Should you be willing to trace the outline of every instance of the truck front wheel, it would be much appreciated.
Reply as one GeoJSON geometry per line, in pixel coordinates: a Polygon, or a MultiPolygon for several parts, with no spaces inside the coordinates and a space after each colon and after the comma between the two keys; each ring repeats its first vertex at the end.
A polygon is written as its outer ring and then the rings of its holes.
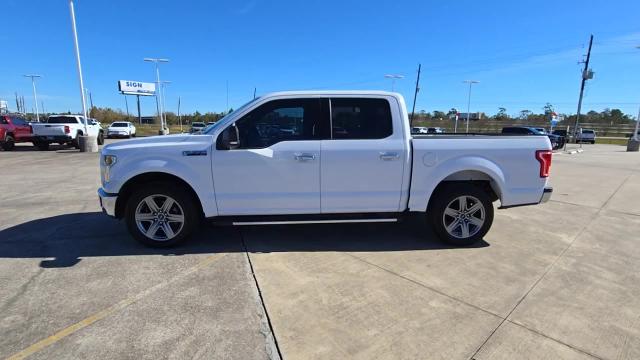
{"type": "Polygon", "coordinates": [[[191,195],[183,189],[170,184],[156,183],[137,188],[129,198],[125,211],[125,218],[129,231],[134,238],[146,245],[154,247],[167,247],[176,245],[188,238],[198,225],[200,219],[199,214],[191,195]]]}
{"type": "Polygon", "coordinates": [[[435,194],[428,210],[428,216],[435,231],[443,241],[458,246],[470,246],[484,237],[492,225],[494,209],[489,195],[481,188],[471,183],[457,182],[452,182],[442,186],[435,194]]]}

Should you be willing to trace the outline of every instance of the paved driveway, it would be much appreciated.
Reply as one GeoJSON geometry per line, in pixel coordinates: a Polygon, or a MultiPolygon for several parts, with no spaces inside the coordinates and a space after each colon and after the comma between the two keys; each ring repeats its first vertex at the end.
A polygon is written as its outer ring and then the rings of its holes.
{"type": "Polygon", "coordinates": [[[403,225],[384,224],[248,227],[242,228],[204,227],[190,243],[172,250],[150,250],[130,240],[122,223],[100,214],[95,193],[99,180],[96,154],[81,154],[71,150],[37,152],[23,145],[15,152],[0,152],[2,188],[0,200],[0,359],[17,354],[41,358],[141,358],[334,359],[338,358],[377,359],[419,358],[424,359],[589,359],[640,359],[640,156],[615,145],[584,146],[585,153],[555,155],[551,182],[555,189],[552,201],[544,205],[496,211],[495,224],[484,241],[471,248],[450,248],[437,241],[431,231],[413,220],[403,225]]]}

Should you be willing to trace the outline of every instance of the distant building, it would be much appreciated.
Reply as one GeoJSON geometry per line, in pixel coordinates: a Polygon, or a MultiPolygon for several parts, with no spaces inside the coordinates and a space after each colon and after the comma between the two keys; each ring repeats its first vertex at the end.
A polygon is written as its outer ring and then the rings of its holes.
{"type": "MultiPolygon", "coordinates": [[[[157,117],[158,116],[142,116],[141,118],[141,122],[144,124],[152,124],[156,123],[157,117]]],[[[134,121],[137,120],[136,118],[134,121]]]]}
{"type": "MultiPolygon", "coordinates": [[[[474,113],[470,113],[469,118],[469,120],[475,121],[480,120],[487,116],[482,112],[476,112],[474,113]]],[[[459,120],[462,119],[466,120],[467,118],[467,113],[459,113],[458,118],[459,120]]]]}

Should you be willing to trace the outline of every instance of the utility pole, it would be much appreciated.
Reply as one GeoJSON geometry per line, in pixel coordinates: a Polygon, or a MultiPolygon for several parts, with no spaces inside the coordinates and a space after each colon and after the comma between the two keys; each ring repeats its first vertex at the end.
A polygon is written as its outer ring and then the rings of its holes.
{"type": "Polygon", "coordinates": [[[257,88],[255,87],[254,86],[253,99],[257,98],[256,97],[256,92],[257,88]]]}
{"type": "Polygon", "coordinates": [[[228,79],[226,82],[226,107],[225,114],[228,113],[229,109],[229,100],[228,91],[229,93],[228,79]]]}
{"type": "Polygon", "coordinates": [[[16,107],[18,113],[22,112],[20,111],[21,107],[20,109],[20,104],[17,92],[15,92],[15,95],[16,107]]]}
{"type": "Polygon", "coordinates": [[[413,124],[413,120],[415,111],[416,102],[418,93],[420,88],[419,87],[420,76],[421,70],[421,65],[419,62],[418,66],[417,77],[415,91],[414,95],[412,111],[410,119],[410,128],[413,124]]]}
{"type": "MultiPolygon", "coordinates": [[[[592,46],[593,40],[593,35],[591,35],[587,54],[586,59],[584,62],[584,69],[582,73],[581,80],[581,85],[578,105],[576,119],[574,123],[574,127],[573,131],[574,141],[577,141],[577,134],[580,116],[583,97],[586,80],[587,80],[593,77],[590,74],[589,65],[592,46]]],[[[565,142],[565,150],[566,148],[566,140],[565,142]]]]}

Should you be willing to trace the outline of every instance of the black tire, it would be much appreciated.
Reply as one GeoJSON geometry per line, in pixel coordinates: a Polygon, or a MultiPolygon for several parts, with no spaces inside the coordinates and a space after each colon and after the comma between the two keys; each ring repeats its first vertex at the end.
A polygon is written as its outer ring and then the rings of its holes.
{"type": "Polygon", "coordinates": [[[428,219],[440,239],[447,243],[457,246],[469,246],[474,244],[483,238],[489,230],[493,221],[494,211],[492,202],[485,190],[471,183],[463,182],[450,182],[440,187],[434,195],[427,212],[428,219]],[[453,230],[460,229],[459,237],[452,235],[447,229],[447,225],[451,225],[457,221],[460,223],[455,217],[445,214],[446,209],[450,206],[455,206],[457,200],[459,205],[459,198],[466,195],[467,199],[465,207],[469,205],[473,206],[477,203],[481,207],[464,217],[461,213],[461,221],[466,221],[466,225],[462,224],[454,227],[453,230]],[[470,221],[476,221],[482,214],[483,222],[481,226],[475,225],[470,221]],[[465,225],[469,236],[465,237],[462,229],[465,225]],[[469,219],[472,215],[475,219],[469,219]]]}
{"type": "MultiPolygon", "coordinates": [[[[201,217],[199,210],[196,204],[196,199],[185,189],[172,183],[153,183],[140,186],[134,190],[127,202],[125,210],[125,219],[130,234],[138,241],[148,246],[161,248],[174,246],[188,239],[200,223],[201,217]],[[182,227],[178,230],[174,227],[172,231],[178,231],[174,237],[167,240],[158,240],[148,237],[138,226],[136,219],[136,211],[139,205],[145,207],[142,203],[144,199],[153,195],[168,196],[174,200],[179,207],[176,211],[182,210],[184,221],[182,227]]],[[[147,229],[148,231],[152,224],[150,220],[147,229]]],[[[155,203],[162,208],[162,204],[155,203]]],[[[162,235],[164,231],[160,229],[162,235]]]]}
{"type": "Polygon", "coordinates": [[[49,150],[49,146],[50,144],[46,142],[38,142],[33,144],[37,147],[37,149],[41,151],[45,151],[49,150]]]}
{"type": "Polygon", "coordinates": [[[14,149],[15,145],[15,140],[13,136],[9,134],[7,134],[2,144],[2,148],[6,151],[10,151],[14,149]]]}
{"type": "Polygon", "coordinates": [[[136,137],[136,133],[134,132],[132,135],[132,137],[136,138],[134,137],[136,137]]]}
{"type": "Polygon", "coordinates": [[[104,143],[104,136],[103,132],[99,132],[97,138],[97,144],[99,145],[103,145],[104,143]]]}

